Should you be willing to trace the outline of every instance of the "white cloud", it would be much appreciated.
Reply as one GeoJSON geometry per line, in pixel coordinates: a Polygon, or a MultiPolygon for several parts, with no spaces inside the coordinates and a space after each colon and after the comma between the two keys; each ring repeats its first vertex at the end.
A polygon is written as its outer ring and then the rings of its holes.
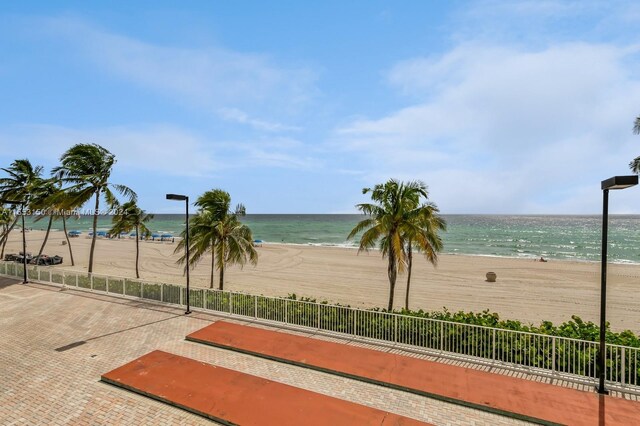
{"type": "Polygon", "coordinates": [[[568,213],[593,212],[599,201],[599,181],[611,175],[628,173],[627,163],[640,152],[640,140],[630,132],[633,120],[638,113],[637,100],[640,96],[640,81],[634,76],[638,66],[638,51],[637,47],[623,48],[603,44],[569,43],[536,50],[477,44],[462,44],[442,56],[412,59],[397,64],[389,73],[390,84],[413,99],[414,104],[377,119],[359,119],[338,130],[336,147],[359,155],[363,167],[374,171],[369,175],[380,180],[392,177],[422,178],[430,184],[434,198],[445,212],[547,212],[568,213]],[[588,183],[595,189],[564,206],[576,209],[562,212],[562,198],[588,183]]]}
{"type": "Polygon", "coordinates": [[[22,152],[11,152],[16,158],[23,156],[55,165],[62,153],[76,143],[96,143],[106,148],[116,155],[119,166],[134,170],[152,172],[160,172],[167,175],[196,177],[212,175],[223,166],[215,159],[216,153],[205,140],[179,128],[163,125],[128,127],[121,126],[96,129],[81,129],[47,125],[29,125],[5,130],[0,136],[0,147],[11,144],[20,147],[22,152]]]}
{"type": "Polygon", "coordinates": [[[131,126],[120,126],[103,128],[81,129],[47,125],[31,125],[17,127],[0,132],[0,148],[5,154],[11,153],[11,158],[5,158],[5,162],[24,157],[33,158],[35,162],[55,165],[63,152],[75,143],[96,143],[103,146],[116,155],[119,167],[138,172],[150,172],[170,176],[199,177],[212,177],[231,169],[244,169],[252,167],[264,167],[288,169],[313,169],[320,163],[307,152],[305,145],[295,139],[283,138],[262,139],[249,143],[212,140],[178,127],[165,125],[131,126]]]}
{"type": "Polygon", "coordinates": [[[269,131],[291,131],[292,127],[264,117],[272,117],[276,112],[285,115],[295,112],[307,103],[318,92],[314,85],[316,74],[310,69],[281,66],[267,55],[238,52],[220,47],[193,48],[158,45],[98,29],[81,20],[65,17],[45,19],[43,27],[52,35],[64,38],[70,46],[74,46],[102,70],[146,88],[171,97],[193,107],[201,108],[218,116],[223,119],[269,131]]]}

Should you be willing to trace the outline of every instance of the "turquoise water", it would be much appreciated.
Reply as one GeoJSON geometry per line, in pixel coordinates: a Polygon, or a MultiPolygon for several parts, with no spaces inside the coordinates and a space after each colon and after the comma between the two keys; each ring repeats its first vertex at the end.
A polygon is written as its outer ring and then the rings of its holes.
{"type": "MultiPolygon", "coordinates": [[[[449,228],[443,235],[445,253],[530,258],[542,256],[553,259],[600,261],[601,216],[532,216],[486,215],[444,215],[449,228]]],[[[357,247],[357,241],[346,241],[346,236],[358,221],[362,219],[362,215],[268,215],[248,215],[242,219],[252,230],[255,238],[268,243],[279,243],[357,247]]],[[[640,216],[611,216],[609,224],[609,260],[613,262],[630,263],[640,263],[640,216]]],[[[155,215],[149,227],[155,232],[169,232],[177,235],[184,226],[184,215],[155,215]]],[[[76,220],[69,220],[68,229],[86,232],[91,228],[92,218],[84,216],[76,220]]],[[[110,217],[99,217],[99,228],[105,230],[109,229],[110,217]]],[[[37,230],[46,226],[45,221],[35,222],[28,220],[26,225],[37,230]]],[[[60,228],[62,223],[58,222],[53,227],[60,228]]]]}

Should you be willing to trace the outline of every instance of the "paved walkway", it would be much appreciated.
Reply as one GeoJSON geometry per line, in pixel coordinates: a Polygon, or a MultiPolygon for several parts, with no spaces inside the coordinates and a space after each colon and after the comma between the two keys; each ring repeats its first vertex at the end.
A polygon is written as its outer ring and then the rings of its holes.
{"type": "Polygon", "coordinates": [[[409,426],[430,425],[416,420],[287,385],[160,351],[154,351],[101,376],[102,381],[143,394],[218,421],[245,426],[339,426],[375,426],[409,426]]]}
{"type": "Polygon", "coordinates": [[[526,420],[575,425],[631,425],[640,423],[640,403],[581,391],[464,368],[393,354],[300,336],[219,321],[189,335],[187,339],[193,341],[242,352],[274,360],[332,373],[369,382],[469,405],[497,412],[508,413],[526,420]]]}
{"type": "Polygon", "coordinates": [[[334,397],[437,425],[474,425],[478,426],[524,424],[528,423],[413,394],[234,352],[185,341],[185,336],[220,319],[212,315],[197,313],[184,317],[183,309],[131,299],[124,299],[36,284],[23,285],[14,280],[0,278],[0,425],[183,425],[216,424],[211,421],[167,404],[100,382],[100,375],[156,349],[334,397]]]}

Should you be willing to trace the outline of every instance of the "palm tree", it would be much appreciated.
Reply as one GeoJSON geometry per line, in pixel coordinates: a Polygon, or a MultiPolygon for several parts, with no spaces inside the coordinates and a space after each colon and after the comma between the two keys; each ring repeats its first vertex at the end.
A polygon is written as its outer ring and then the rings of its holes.
{"type": "MultiPolygon", "coordinates": [[[[9,167],[0,169],[5,172],[8,176],[0,179],[0,199],[22,203],[22,208],[27,209],[31,208],[32,196],[39,187],[42,180],[42,166],[33,166],[28,159],[19,159],[12,162],[9,167]]],[[[9,234],[17,222],[19,215],[15,215],[14,221],[3,235],[2,247],[2,251],[1,255],[4,256],[4,250],[9,234]]],[[[23,239],[25,238],[24,229],[23,230],[23,239]]]]}
{"type": "Polygon", "coordinates": [[[17,221],[17,217],[14,217],[12,210],[4,207],[0,206],[0,244],[2,247],[0,254],[0,260],[4,259],[4,254],[5,248],[8,238],[7,238],[9,233],[17,221]]]}
{"type": "Polygon", "coordinates": [[[405,237],[407,240],[407,280],[405,300],[405,309],[408,310],[413,256],[413,250],[424,253],[426,260],[436,267],[437,263],[437,254],[442,250],[443,246],[442,240],[437,232],[446,230],[446,223],[443,218],[438,215],[439,210],[435,204],[430,202],[419,207],[421,211],[413,223],[408,223],[405,230],[405,237]]]}
{"type": "Polygon", "coordinates": [[[219,270],[219,289],[223,291],[224,283],[224,271],[226,265],[239,264],[242,268],[248,260],[254,267],[257,263],[258,255],[253,245],[253,239],[251,229],[239,220],[239,216],[244,215],[244,207],[240,204],[234,213],[227,214],[217,227],[217,233],[218,243],[216,247],[217,261],[217,266],[219,270]]]}
{"type": "Polygon", "coordinates": [[[62,188],[62,181],[55,176],[49,179],[55,182],[56,191],[50,200],[51,207],[55,210],[54,220],[59,218],[62,220],[63,230],[70,256],[71,266],[75,266],[75,263],[71,243],[67,229],[67,219],[72,216],[79,216],[77,209],[82,205],[78,205],[77,196],[62,188]]]}
{"type": "Polygon", "coordinates": [[[39,259],[42,255],[49,237],[53,221],[56,214],[54,208],[54,200],[59,192],[55,179],[41,179],[39,186],[33,195],[32,207],[43,213],[37,216],[36,221],[39,221],[45,217],[49,218],[45,236],[40,248],[37,259],[39,259]]]}
{"type": "MultiPolygon", "coordinates": [[[[214,287],[215,257],[215,253],[214,249],[217,236],[217,232],[216,228],[218,221],[210,211],[202,210],[196,214],[196,216],[190,219],[189,233],[190,253],[190,259],[188,267],[194,268],[201,259],[207,252],[211,252],[211,264],[210,289],[214,287]]],[[[176,247],[174,253],[184,252],[185,248],[185,242],[186,230],[181,233],[182,238],[176,247]]],[[[183,254],[178,260],[178,264],[184,264],[186,260],[186,254],[183,254]]]]}
{"type": "Polygon", "coordinates": [[[63,230],[69,251],[70,256],[71,266],[75,265],[72,249],[70,239],[68,233],[66,223],[67,225],[67,218],[71,216],[67,209],[62,209],[60,216],[62,220],[63,226],[63,230]]]}
{"type": "MultiPolygon", "coordinates": [[[[636,157],[633,161],[629,163],[629,166],[632,171],[637,174],[640,174],[640,156],[636,157]]],[[[634,134],[640,134],[640,116],[637,116],[634,122],[633,131],[634,134]]]]}
{"type": "Polygon", "coordinates": [[[359,251],[367,251],[375,246],[378,242],[383,256],[388,258],[387,273],[390,285],[388,305],[387,309],[391,311],[393,307],[395,289],[397,274],[403,272],[407,264],[407,239],[419,218],[424,213],[420,205],[420,197],[427,198],[428,194],[423,182],[399,182],[392,179],[384,184],[379,184],[372,188],[363,188],[363,194],[371,193],[371,198],[375,203],[359,204],[355,206],[368,217],[357,224],[346,238],[350,239],[362,232],[364,232],[360,238],[359,251]]]}
{"type": "Polygon", "coordinates": [[[9,167],[0,169],[6,173],[9,177],[0,178],[0,198],[9,201],[23,202],[27,205],[30,200],[32,195],[38,188],[42,180],[42,176],[43,166],[33,166],[28,159],[17,159],[9,167]]]}
{"type": "MultiPolygon", "coordinates": [[[[231,202],[230,195],[225,191],[218,189],[207,191],[198,198],[195,204],[199,209],[198,213],[190,222],[189,236],[190,246],[190,263],[189,267],[193,268],[207,252],[211,252],[211,263],[210,288],[214,288],[215,258],[215,248],[217,241],[217,225],[223,219],[229,208],[231,202]]],[[[185,250],[186,234],[184,230],[181,234],[182,238],[173,253],[177,253],[185,250]]],[[[185,263],[186,255],[184,255],[177,261],[181,264],[185,263]]]]}
{"type": "Polygon", "coordinates": [[[69,199],[69,205],[82,205],[94,197],[95,201],[93,216],[93,232],[89,259],[88,272],[92,274],[100,201],[103,195],[108,205],[116,204],[116,198],[111,188],[115,189],[119,193],[128,198],[129,201],[136,201],[137,197],[134,191],[124,185],[114,184],[109,181],[113,166],[116,162],[115,156],[102,146],[95,144],[77,144],[65,152],[60,159],[61,166],[54,168],[53,172],[60,181],[69,185],[66,189],[69,199]]]}
{"type": "Polygon", "coordinates": [[[139,271],[139,243],[141,235],[148,236],[152,233],[146,225],[146,223],[153,219],[154,215],[148,214],[143,210],[138,207],[134,201],[129,201],[121,205],[114,205],[113,207],[120,212],[112,218],[113,226],[110,231],[110,235],[118,235],[123,232],[128,232],[135,231],[136,241],[136,259],[135,264],[136,274],[136,278],[140,278],[139,271]]]}
{"type": "MultiPolygon", "coordinates": [[[[245,265],[248,259],[254,266],[257,262],[257,253],[254,248],[251,231],[246,225],[242,224],[238,218],[245,214],[245,207],[239,204],[234,212],[229,211],[231,200],[230,196],[226,191],[215,189],[204,193],[195,203],[200,209],[197,215],[191,220],[189,232],[190,252],[190,264],[184,266],[193,268],[207,252],[211,252],[211,275],[210,288],[213,288],[215,267],[217,267],[220,273],[219,289],[224,290],[224,273],[226,265],[234,264],[245,265]]],[[[182,231],[182,239],[176,248],[175,253],[184,250],[186,231],[182,231]]],[[[186,254],[178,258],[178,263],[184,264],[186,260],[186,254]]]]}

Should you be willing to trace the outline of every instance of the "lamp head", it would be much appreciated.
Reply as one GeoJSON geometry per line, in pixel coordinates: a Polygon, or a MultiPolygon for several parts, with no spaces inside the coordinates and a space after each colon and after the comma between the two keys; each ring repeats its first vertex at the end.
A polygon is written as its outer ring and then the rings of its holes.
{"type": "Polygon", "coordinates": [[[188,197],[184,195],[174,194],[166,194],[166,199],[169,200],[175,200],[184,201],[188,200],[188,197]]]}
{"type": "Polygon", "coordinates": [[[601,182],[601,190],[613,190],[624,189],[638,184],[638,175],[629,175],[625,176],[615,176],[605,180],[601,182]]]}

